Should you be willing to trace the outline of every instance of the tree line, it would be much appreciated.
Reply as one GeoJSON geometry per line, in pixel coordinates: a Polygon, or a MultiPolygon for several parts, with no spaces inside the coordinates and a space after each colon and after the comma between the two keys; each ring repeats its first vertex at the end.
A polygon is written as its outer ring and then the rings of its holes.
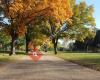
{"type": "Polygon", "coordinates": [[[26,45],[26,53],[28,53],[29,49],[29,47],[36,47],[37,45],[41,45],[45,43],[52,43],[53,45],[55,54],[57,54],[57,48],[58,40],[61,39],[65,38],[66,39],[72,39],[77,40],[84,41],[85,37],[90,38],[95,36],[95,20],[93,16],[94,9],[92,5],[89,5],[89,6],[84,2],[82,2],[78,4],[76,4],[76,0],[0,0],[0,26],[2,26],[0,30],[1,35],[0,33],[1,42],[3,43],[8,41],[11,40],[11,44],[8,45],[11,45],[11,52],[8,54],[11,55],[15,53],[15,48],[17,40],[20,37],[24,37],[26,45]],[[86,27],[90,26],[94,28],[91,30],[89,30],[91,29],[86,27]],[[1,37],[6,36],[5,39],[1,37]]]}

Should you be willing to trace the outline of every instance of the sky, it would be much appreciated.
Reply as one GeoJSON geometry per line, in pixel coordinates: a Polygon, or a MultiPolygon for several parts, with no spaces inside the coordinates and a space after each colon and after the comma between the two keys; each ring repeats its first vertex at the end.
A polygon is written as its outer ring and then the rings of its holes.
{"type": "Polygon", "coordinates": [[[94,7],[94,17],[96,21],[96,28],[99,28],[100,30],[100,0],[76,0],[78,4],[80,1],[86,1],[87,4],[90,5],[92,4],[94,7]]]}

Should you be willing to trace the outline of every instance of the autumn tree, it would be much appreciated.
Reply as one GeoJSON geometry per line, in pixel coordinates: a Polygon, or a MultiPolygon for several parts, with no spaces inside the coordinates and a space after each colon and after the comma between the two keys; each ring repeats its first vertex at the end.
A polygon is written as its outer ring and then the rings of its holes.
{"type": "MultiPolygon", "coordinates": [[[[14,46],[17,38],[20,34],[24,34],[26,30],[26,26],[29,25],[30,22],[34,20],[35,17],[39,15],[44,15],[46,19],[48,16],[50,22],[50,17],[53,17],[56,21],[61,22],[68,20],[68,18],[72,15],[71,13],[69,0],[54,0],[56,1],[52,0],[1,0],[2,6],[2,7],[4,10],[5,17],[7,17],[9,19],[10,27],[8,30],[9,34],[10,35],[12,39],[12,43],[11,52],[9,55],[12,55],[14,52],[14,46]]],[[[51,25],[53,26],[52,23],[51,25]]]]}
{"type": "MultiPolygon", "coordinates": [[[[69,21],[69,19],[72,15],[71,9],[70,6],[70,0],[54,0],[56,1],[52,0],[44,0],[48,7],[48,10],[45,11],[49,13],[43,14],[43,15],[46,21],[47,20],[48,21],[50,25],[49,28],[49,29],[51,33],[49,34],[54,35],[55,35],[57,28],[60,29],[61,25],[61,23],[66,22],[64,21],[69,21]]],[[[53,39],[52,37],[52,42],[54,45],[55,55],[57,53],[56,50],[58,38],[57,40],[56,35],[53,39]]]]}
{"type": "Polygon", "coordinates": [[[48,22],[50,27],[49,28],[51,34],[51,38],[54,48],[54,53],[57,54],[57,47],[59,36],[60,35],[59,32],[64,22],[71,22],[70,19],[70,18],[72,15],[72,13],[70,5],[70,0],[63,0],[55,1],[57,0],[53,1],[53,0],[51,1],[55,3],[56,4],[51,4],[51,5],[53,9],[50,16],[49,17],[48,22]]]}
{"type": "Polygon", "coordinates": [[[46,7],[45,1],[28,0],[1,0],[1,4],[0,6],[3,8],[5,17],[9,19],[9,24],[10,22],[9,28],[6,28],[7,32],[9,33],[6,33],[10,35],[12,39],[11,46],[11,53],[8,55],[13,55],[11,54],[15,53],[14,48],[16,40],[17,39],[19,35],[24,35],[26,29],[25,26],[27,25],[32,21],[34,17],[43,13],[44,15],[47,9],[49,10],[47,5],[46,7]]]}
{"type": "MultiPolygon", "coordinates": [[[[94,9],[92,5],[88,6],[85,2],[81,2],[80,4],[76,4],[76,1],[75,0],[71,0],[70,4],[71,3],[72,12],[73,14],[71,18],[72,22],[72,24],[68,27],[67,31],[65,31],[62,35],[61,33],[60,37],[66,37],[66,39],[71,39],[83,41],[87,38],[89,39],[94,37],[95,35],[95,28],[94,30],[95,24],[95,20],[93,16],[94,9]],[[91,27],[92,28],[87,28],[87,27],[91,27]]],[[[58,39],[57,41],[58,37],[57,35],[55,38],[55,34],[56,36],[58,31],[59,33],[60,28],[59,27],[57,23],[56,25],[55,24],[56,20],[53,18],[51,18],[51,22],[49,19],[49,23],[52,25],[53,25],[53,26],[52,28],[51,26],[52,37],[54,38],[51,38],[55,40],[51,41],[56,44],[54,46],[56,47],[57,45],[56,46],[58,39]],[[56,26],[56,27],[55,28],[54,26],[56,26]],[[57,27],[57,26],[58,26],[58,29],[57,27]]],[[[56,52],[56,48],[53,49],[55,49],[55,54],[56,52]]],[[[60,27],[62,26],[60,23],[60,27]]],[[[70,21],[69,19],[68,21],[70,21]]]]}

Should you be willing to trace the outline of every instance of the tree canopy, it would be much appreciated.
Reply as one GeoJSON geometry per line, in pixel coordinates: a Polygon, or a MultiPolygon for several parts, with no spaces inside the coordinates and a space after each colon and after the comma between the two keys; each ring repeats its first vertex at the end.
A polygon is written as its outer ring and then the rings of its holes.
{"type": "Polygon", "coordinates": [[[3,15],[3,17],[0,17],[0,25],[3,26],[3,29],[8,36],[10,36],[11,40],[11,51],[10,55],[12,55],[14,52],[14,48],[16,44],[17,39],[21,36],[26,37],[23,39],[26,39],[26,51],[28,50],[28,46],[30,42],[32,42],[36,45],[44,43],[46,40],[51,39],[51,41],[53,44],[55,52],[55,54],[58,52],[56,52],[58,41],[58,39],[62,38],[71,39],[82,41],[83,41],[88,38],[94,37],[95,33],[94,27],[95,25],[95,20],[93,16],[94,9],[92,5],[89,5],[89,6],[84,2],[82,2],[78,4],[76,4],[76,0],[0,0],[0,15],[3,15]],[[8,23],[9,24],[4,23],[4,19],[7,19],[8,23]],[[87,27],[91,27],[91,29],[89,28],[87,27]]]}

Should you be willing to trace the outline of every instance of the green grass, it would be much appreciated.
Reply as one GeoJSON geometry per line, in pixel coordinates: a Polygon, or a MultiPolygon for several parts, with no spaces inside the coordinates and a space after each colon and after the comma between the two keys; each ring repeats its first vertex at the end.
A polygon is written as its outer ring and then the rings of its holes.
{"type": "Polygon", "coordinates": [[[0,53],[0,62],[10,62],[18,60],[26,56],[26,55],[21,54],[9,56],[9,54],[5,53],[0,53]]]}
{"type": "Polygon", "coordinates": [[[80,65],[85,66],[89,68],[90,68],[100,71],[100,53],[70,53],[58,52],[58,54],[56,56],[64,59],[70,61],[74,63],[76,63],[80,65]]]}

